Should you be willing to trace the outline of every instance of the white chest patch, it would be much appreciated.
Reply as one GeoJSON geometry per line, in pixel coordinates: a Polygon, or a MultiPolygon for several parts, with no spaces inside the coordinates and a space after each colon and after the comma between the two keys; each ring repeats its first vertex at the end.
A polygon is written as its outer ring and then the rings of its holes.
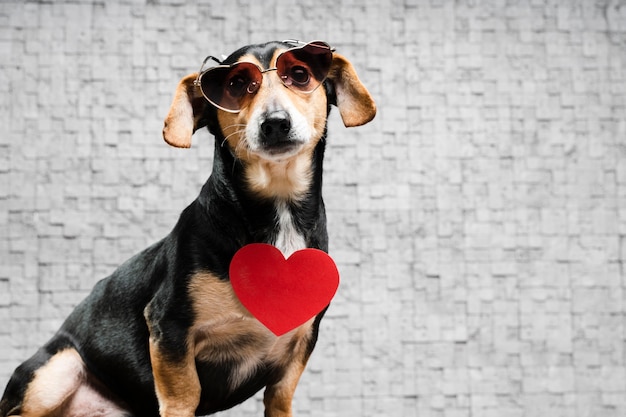
{"type": "Polygon", "coordinates": [[[298,231],[295,226],[289,209],[286,203],[282,202],[277,203],[277,213],[279,230],[273,245],[280,249],[284,256],[287,258],[296,251],[305,248],[306,244],[303,236],[298,231]]]}

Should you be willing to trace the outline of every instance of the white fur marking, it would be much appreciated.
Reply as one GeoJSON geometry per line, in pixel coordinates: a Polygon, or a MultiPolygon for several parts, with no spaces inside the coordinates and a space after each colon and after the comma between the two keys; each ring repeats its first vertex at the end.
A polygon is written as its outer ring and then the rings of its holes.
{"type": "Polygon", "coordinates": [[[280,249],[284,256],[287,258],[296,251],[306,247],[306,243],[303,236],[296,230],[289,208],[285,202],[279,202],[276,207],[277,211],[279,231],[274,243],[274,246],[280,249]]]}

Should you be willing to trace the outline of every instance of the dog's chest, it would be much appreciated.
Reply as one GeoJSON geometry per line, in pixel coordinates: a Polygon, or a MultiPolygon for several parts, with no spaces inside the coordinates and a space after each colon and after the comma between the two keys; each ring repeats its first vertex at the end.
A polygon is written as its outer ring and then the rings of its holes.
{"type": "MultiPolygon", "coordinates": [[[[255,318],[242,306],[232,288],[230,282],[219,279],[208,272],[194,275],[190,283],[190,295],[192,299],[196,318],[191,330],[196,360],[210,367],[219,367],[228,375],[226,383],[232,391],[245,383],[256,371],[267,366],[274,367],[286,366],[293,358],[301,353],[295,346],[305,346],[310,338],[313,320],[282,336],[277,337],[255,318]]],[[[292,213],[286,203],[278,202],[276,206],[276,233],[273,241],[267,242],[279,248],[286,258],[296,251],[306,247],[305,239],[295,226],[292,213]]]]}
{"type": "Polygon", "coordinates": [[[242,306],[228,281],[221,280],[210,274],[198,274],[192,278],[190,289],[196,317],[190,335],[194,346],[196,360],[209,366],[219,367],[228,375],[226,383],[232,391],[244,383],[257,371],[264,367],[285,367],[298,353],[295,347],[305,345],[310,337],[313,320],[282,336],[277,337],[255,318],[242,306]]]}

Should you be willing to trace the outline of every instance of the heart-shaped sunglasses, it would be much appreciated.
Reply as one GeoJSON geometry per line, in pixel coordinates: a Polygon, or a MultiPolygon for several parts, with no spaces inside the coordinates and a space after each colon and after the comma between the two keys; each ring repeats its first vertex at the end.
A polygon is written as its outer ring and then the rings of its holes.
{"type": "Polygon", "coordinates": [[[283,42],[299,45],[282,52],[276,59],[276,64],[274,68],[263,69],[251,62],[237,62],[230,65],[224,65],[215,57],[209,56],[204,60],[194,84],[199,87],[204,97],[212,104],[218,108],[228,112],[235,113],[246,107],[250,99],[258,90],[262,83],[264,72],[276,71],[283,84],[292,90],[304,93],[311,93],[317,89],[326,78],[332,62],[333,50],[327,43],[320,41],[305,43],[298,41],[288,40],[283,42]],[[210,59],[220,64],[203,71],[204,67],[210,59]]]}

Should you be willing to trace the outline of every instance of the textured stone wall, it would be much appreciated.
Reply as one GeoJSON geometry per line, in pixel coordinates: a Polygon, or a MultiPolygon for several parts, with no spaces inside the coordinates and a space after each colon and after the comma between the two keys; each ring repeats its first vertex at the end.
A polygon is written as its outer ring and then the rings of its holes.
{"type": "MultiPolygon", "coordinates": [[[[322,327],[321,338],[293,402],[298,416],[514,417],[529,416],[624,417],[626,411],[626,4],[622,1],[449,1],[445,0],[363,1],[181,1],[4,1],[0,5],[0,384],[3,388],[14,367],[51,336],[75,304],[102,278],[128,257],[165,235],[208,177],[212,160],[212,138],[205,132],[196,133],[191,150],[170,149],[161,139],[162,122],[179,78],[197,69],[205,55],[227,53],[247,43],[288,38],[327,40],[353,62],[380,106],[376,121],[359,129],[345,129],[335,111],[331,117],[325,179],[332,254],[339,266],[343,282],[322,327]]],[[[224,416],[260,416],[262,407],[258,396],[224,416]]]]}

